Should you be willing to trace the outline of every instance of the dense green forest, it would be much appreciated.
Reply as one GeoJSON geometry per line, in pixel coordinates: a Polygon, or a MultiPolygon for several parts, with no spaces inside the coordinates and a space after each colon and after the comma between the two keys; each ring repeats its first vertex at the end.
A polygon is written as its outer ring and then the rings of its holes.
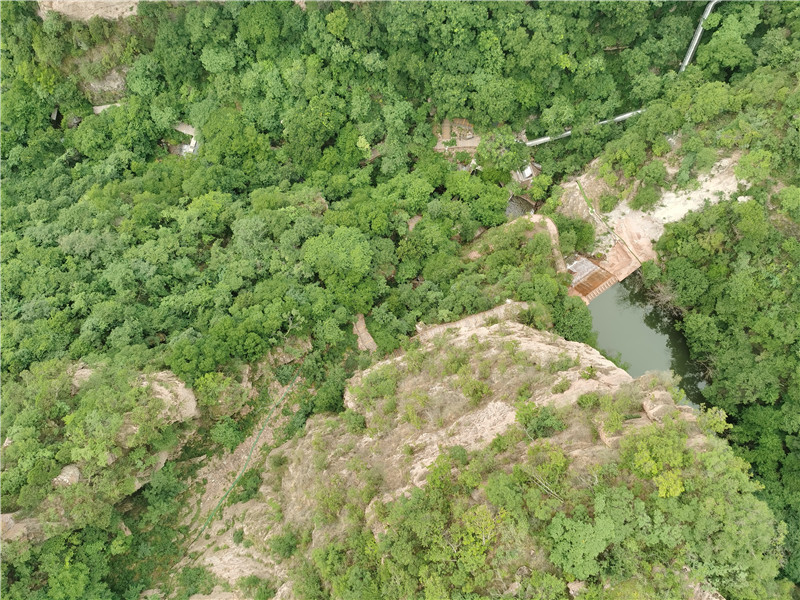
{"type": "MultiPolygon", "coordinates": [[[[406,344],[417,323],[445,322],[487,309],[509,298],[537,303],[531,322],[571,340],[592,343],[591,318],[583,302],[567,295],[568,278],[556,272],[547,235],[526,236],[523,224],[495,241],[492,253],[468,261],[461,250],[480,229],[503,225],[509,193],[519,193],[509,174],[532,156],[513,134],[553,135],[572,127],[573,137],[535,150],[543,170],[527,194],[550,214],[558,207],[558,181],[599,155],[610,177],[642,180],[649,189],[688,184],[726,148],[746,152],[738,166],[751,200],[718,204],[670,228],[658,247],[663,261],[644,270],[645,281],[682,322],[694,358],[709,366],[708,402],[727,411],[732,427],[725,435],[765,488],[760,496],[788,526],[785,548],[776,549],[762,573],[736,585],[719,574],[744,557],[732,551],[718,574],[730,598],[765,598],[765,575],[782,566],[782,576],[800,582],[800,296],[800,135],[798,82],[800,9],[795,3],[722,3],[714,10],[693,66],[676,73],[705,3],[684,2],[620,3],[312,3],[302,9],[291,2],[140,3],[137,15],[120,21],[69,21],[52,11],[41,21],[34,2],[2,2],[2,139],[2,372],[3,512],[42,516],[48,523],[46,542],[3,544],[2,593],[12,598],[133,598],[168,574],[167,562],[180,559],[188,531],[173,521],[191,468],[185,461],[171,462],[136,493],[136,476],[162,451],[183,447],[182,458],[230,450],[243,441],[266,408],[266,393],[249,400],[237,391],[241,368],[301,339],[311,342],[302,359],[265,375],[284,384],[300,375],[291,400],[295,413],[282,439],[298,434],[311,414],[341,411],[345,380],[372,359],[357,351],[351,323],[363,313],[382,356],[406,344]],[[159,404],[135,381],[168,368],[197,392],[201,417],[193,424],[159,422],[159,404]],[[434,151],[433,125],[446,118],[468,118],[482,134],[477,170],[434,151]],[[655,164],[676,131],[682,138],[680,171],[669,183],[655,164]],[[198,155],[176,156],[168,148],[186,140],[172,128],[183,121],[199,130],[198,155]],[[50,481],[72,463],[80,464],[85,479],[76,486],[51,488],[50,481]],[[644,106],[647,111],[624,125],[596,126],[598,120],[644,106]],[[95,370],[87,385],[73,390],[72,374],[79,363],[95,370]],[[122,74],[124,91],[96,84],[122,74]],[[92,104],[120,103],[94,115],[92,104]],[[120,534],[122,516],[134,535],[120,534]]],[[[400,579],[378,572],[379,555],[354,536],[313,567],[325,585],[305,597],[377,597],[372,590],[342,592],[348,556],[375,582],[388,582],[382,594],[419,598],[444,581],[408,561],[400,579]]],[[[381,555],[423,555],[412,548],[426,542],[406,513],[436,510],[445,524],[460,518],[458,499],[477,487],[451,481],[448,471],[418,495],[389,509],[397,538],[386,541],[381,555]]],[[[588,224],[556,215],[564,252],[591,252],[595,233],[588,224]]],[[[568,549],[553,548],[560,570],[592,578],[600,571],[578,567],[568,549]]],[[[691,502],[723,495],[723,480],[704,483],[700,472],[691,502]]],[[[625,575],[641,565],[621,550],[604,576],[625,575]]],[[[487,489],[489,501],[499,509],[527,490],[524,477],[502,501],[487,489]]],[[[742,490],[757,491],[738,462],[730,475],[742,490]]],[[[481,582],[459,586],[465,597],[480,597],[481,582]]],[[[582,526],[566,518],[559,526],[575,535],[582,526]]],[[[631,544],[657,548],[631,529],[631,544]]],[[[524,521],[508,504],[508,518],[524,521]]]]}

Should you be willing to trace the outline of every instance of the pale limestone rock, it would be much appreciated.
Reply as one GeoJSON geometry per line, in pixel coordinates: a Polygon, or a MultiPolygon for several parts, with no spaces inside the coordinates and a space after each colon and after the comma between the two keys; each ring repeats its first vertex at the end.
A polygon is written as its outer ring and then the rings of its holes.
{"type": "Polygon", "coordinates": [[[58,487],[65,487],[73,485],[79,481],[81,477],[81,473],[79,467],[74,464],[70,464],[63,467],[59,475],[55,477],[52,481],[53,486],[58,487]]]}

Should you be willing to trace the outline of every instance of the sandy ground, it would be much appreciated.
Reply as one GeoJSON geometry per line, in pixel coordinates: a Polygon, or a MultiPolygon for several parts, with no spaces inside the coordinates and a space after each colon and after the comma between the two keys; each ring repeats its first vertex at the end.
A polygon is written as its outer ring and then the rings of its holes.
{"type": "MultiPolygon", "coordinates": [[[[597,232],[596,251],[606,256],[598,264],[620,281],[635,271],[644,261],[656,259],[654,244],[662,235],[666,224],[679,221],[691,211],[700,210],[706,202],[713,204],[728,198],[737,191],[740,181],[735,177],[734,168],[741,154],[737,152],[718,161],[707,173],[700,176],[695,190],[665,191],[658,205],[648,212],[631,209],[627,200],[622,200],[614,210],[606,214],[598,213],[598,202],[602,194],[614,192],[597,174],[598,160],[593,161],[589,166],[587,172],[563,185],[564,190],[560,211],[569,216],[593,222],[597,232]]],[[[588,301],[597,295],[583,298],[588,301]]],[[[630,192],[629,197],[633,196],[635,189],[630,192]]]]}
{"type": "MultiPolygon", "coordinates": [[[[611,212],[601,216],[592,210],[592,218],[598,225],[598,233],[612,229],[617,236],[602,236],[598,241],[597,251],[607,252],[621,237],[638,257],[641,253],[647,257],[653,251],[647,249],[647,240],[657,241],[663,233],[665,224],[679,221],[691,211],[701,210],[707,200],[711,205],[719,202],[721,198],[727,199],[737,190],[739,182],[734,173],[734,169],[742,153],[737,152],[729,157],[719,160],[708,173],[699,177],[697,189],[689,191],[665,191],[658,206],[648,212],[631,209],[627,202],[622,202],[611,212]]],[[[597,199],[584,187],[588,197],[593,201],[597,199]]]]}
{"type": "Polygon", "coordinates": [[[105,19],[114,20],[124,17],[135,15],[139,0],[106,0],[98,1],[76,0],[40,0],[39,5],[39,14],[43,19],[48,11],[58,12],[71,19],[87,21],[95,15],[105,19]]]}

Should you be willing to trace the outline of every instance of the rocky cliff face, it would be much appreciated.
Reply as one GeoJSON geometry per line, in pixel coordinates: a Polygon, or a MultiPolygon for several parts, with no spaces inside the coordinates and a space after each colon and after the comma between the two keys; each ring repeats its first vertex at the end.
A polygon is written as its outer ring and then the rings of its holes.
{"type": "MultiPolygon", "coordinates": [[[[261,498],[226,508],[223,517],[212,526],[210,541],[202,541],[191,549],[201,554],[197,562],[231,583],[244,576],[255,575],[283,583],[277,597],[292,598],[286,564],[272,558],[269,541],[289,527],[310,537],[311,548],[325,544],[341,532],[345,514],[366,514],[367,523],[377,535],[382,529],[377,515],[383,504],[425,483],[427,471],[439,454],[459,445],[468,451],[481,450],[503,436],[517,444],[521,461],[528,445],[517,419],[518,405],[531,404],[555,408],[568,427],[548,440],[564,449],[574,471],[591,477],[593,466],[617,458],[620,439],[632,431],[659,421],[669,415],[691,422],[696,418],[689,407],[676,407],[670,394],[674,384],[669,375],[647,375],[635,380],[592,348],[520,324],[513,319],[525,304],[510,302],[484,313],[453,323],[421,330],[416,347],[380,362],[350,379],[345,395],[346,412],[340,415],[315,417],[307,422],[305,435],[273,450],[265,463],[261,498]],[[589,415],[577,403],[606,398],[603,408],[589,415]],[[233,532],[240,528],[253,545],[249,548],[233,543],[233,532]]],[[[689,425],[690,445],[702,445],[704,438],[695,425],[689,425]]]]}

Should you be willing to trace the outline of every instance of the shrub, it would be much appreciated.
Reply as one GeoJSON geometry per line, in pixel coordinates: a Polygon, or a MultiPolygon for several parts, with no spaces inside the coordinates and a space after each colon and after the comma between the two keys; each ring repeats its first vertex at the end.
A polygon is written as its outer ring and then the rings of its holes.
{"type": "Polygon", "coordinates": [[[549,329],[552,325],[552,317],[547,307],[539,304],[534,304],[527,309],[523,309],[518,315],[517,320],[523,324],[541,330],[549,329]]]}
{"type": "Polygon", "coordinates": [[[580,408],[587,409],[594,408],[600,405],[600,397],[598,393],[594,392],[590,392],[581,395],[578,399],[577,403],[580,408]]]}
{"type": "Polygon", "coordinates": [[[471,405],[478,405],[490,392],[490,388],[486,383],[467,376],[461,383],[461,389],[464,394],[470,401],[471,405]]]}
{"type": "Polygon", "coordinates": [[[548,370],[550,374],[555,374],[555,373],[567,370],[574,366],[574,360],[564,353],[560,354],[558,359],[548,364],[548,370]]]}
{"type": "Polygon", "coordinates": [[[337,476],[322,482],[317,488],[315,498],[317,506],[317,517],[322,523],[327,524],[334,522],[345,503],[345,494],[343,488],[343,481],[337,476]]]}
{"type": "Polygon", "coordinates": [[[242,592],[256,600],[267,600],[275,596],[276,590],[273,584],[267,580],[264,580],[255,575],[240,578],[236,583],[242,592]]]}
{"type": "Polygon", "coordinates": [[[566,429],[566,425],[561,419],[553,408],[548,406],[539,407],[531,403],[521,403],[517,405],[517,413],[516,418],[527,434],[532,439],[537,439],[551,436],[557,432],[562,431],[566,429]]]}
{"type": "Polygon", "coordinates": [[[247,469],[237,482],[229,497],[228,503],[233,504],[247,501],[255,497],[258,493],[262,480],[260,471],[257,468],[247,469]]]}
{"type": "Polygon", "coordinates": [[[349,433],[355,434],[363,431],[366,427],[366,421],[363,415],[353,410],[347,409],[342,415],[346,428],[349,433]]]}
{"type": "Polygon", "coordinates": [[[599,203],[601,212],[610,212],[616,207],[619,202],[619,197],[609,194],[601,195],[599,203]]]}
{"type": "Polygon", "coordinates": [[[373,400],[388,397],[394,394],[396,390],[399,377],[399,373],[395,365],[391,364],[382,367],[370,373],[363,378],[362,385],[356,388],[355,393],[360,400],[373,400]]]}
{"type": "Polygon", "coordinates": [[[539,600],[560,600],[567,597],[565,582],[554,576],[546,572],[534,571],[531,575],[528,580],[523,582],[520,589],[521,593],[519,597],[536,598],[539,600]]]}
{"type": "Polygon", "coordinates": [[[289,460],[284,454],[278,453],[270,456],[269,458],[269,462],[272,469],[277,470],[283,467],[288,464],[289,460]]]}
{"type": "Polygon", "coordinates": [[[212,441],[222,446],[232,452],[239,444],[243,442],[245,437],[243,432],[239,428],[236,422],[227,415],[212,428],[210,434],[212,441]]]}
{"type": "Polygon", "coordinates": [[[610,410],[603,420],[603,428],[607,433],[612,434],[618,433],[622,428],[624,421],[623,415],[616,410],[610,410]]]}
{"type": "Polygon", "coordinates": [[[242,528],[235,530],[233,534],[233,541],[236,545],[241,544],[244,538],[244,533],[242,528]]]}
{"type": "Polygon", "coordinates": [[[272,552],[281,558],[288,559],[295,553],[299,543],[299,539],[293,530],[287,527],[283,531],[280,535],[273,537],[269,542],[272,552]]]}
{"type": "Polygon", "coordinates": [[[185,600],[198,593],[206,594],[210,594],[214,587],[215,579],[214,575],[204,567],[184,567],[178,577],[178,584],[180,591],[176,598],[180,600],[185,600]]]}
{"type": "Polygon", "coordinates": [[[337,366],[330,369],[324,382],[320,385],[314,398],[314,413],[331,412],[339,412],[344,408],[343,401],[343,396],[347,377],[345,372],[342,367],[337,366]]]}
{"type": "Polygon", "coordinates": [[[281,385],[284,386],[288,385],[292,380],[294,378],[297,367],[292,364],[285,364],[278,366],[275,370],[275,374],[276,378],[281,385]]]}
{"type": "Polygon", "coordinates": [[[465,349],[461,348],[453,348],[448,351],[443,363],[443,371],[444,375],[451,375],[456,373],[469,362],[469,355],[465,349]]]}
{"type": "Polygon", "coordinates": [[[630,205],[632,209],[647,211],[653,208],[657,204],[660,199],[661,195],[660,189],[653,185],[647,185],[640,188],[635,197],[631,200],[630,205]]]}
{"type": "Polygon", "coordinates": [[[654,160],[641,168],[638,175],[644,184],[655,186],[665,186],[667,174],[664,163],[659,160],[654,160]]]}
{"type": "Polygon", "coordinates": [[[466,466],[469,462],[469,458],[467,450],[462,446],[453,446],[448,449],[448,455],[452,458],[454,462],[460,466],[466,466]]]}
{"type": "Polygon", "coordinates": [[[421,349],[412,347],[406,351],[405,362],[409,372],[413,374],[421,372],[425,358],[425,354],[421,349]]]}

